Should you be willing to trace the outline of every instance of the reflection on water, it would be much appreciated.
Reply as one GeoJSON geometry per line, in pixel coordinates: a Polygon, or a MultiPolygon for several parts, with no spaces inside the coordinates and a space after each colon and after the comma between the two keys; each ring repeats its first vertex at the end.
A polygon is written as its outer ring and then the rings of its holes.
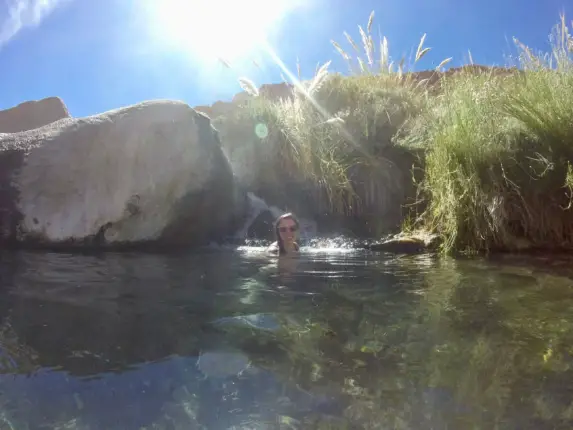
{"type": "Polygon", "coordinates": [[[41,253],[0,253],[0,429],[533,429],[573,428],[573,285],[570,261],[505,259],[495,261],[435,259],[427,256],[391,257],[349,250],[315,249],[296,259],[277,261],[252,248],[217,250],[185,255],[119,254],[76,255],[41,253]]]}

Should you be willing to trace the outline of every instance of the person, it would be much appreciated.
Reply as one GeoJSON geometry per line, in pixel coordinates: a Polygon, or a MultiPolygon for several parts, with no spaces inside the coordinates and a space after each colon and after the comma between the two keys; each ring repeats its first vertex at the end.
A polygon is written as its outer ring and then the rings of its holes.
{"type": "Polygon", "coordinates": [[[290,213],[286,213],[277,218],[275,225],[275,231],[276,241],[269,248],[269,252],[280,256],[289,254],[298,253],[299,247],[297,240],[300,224],[294,214],[290,213]]]}

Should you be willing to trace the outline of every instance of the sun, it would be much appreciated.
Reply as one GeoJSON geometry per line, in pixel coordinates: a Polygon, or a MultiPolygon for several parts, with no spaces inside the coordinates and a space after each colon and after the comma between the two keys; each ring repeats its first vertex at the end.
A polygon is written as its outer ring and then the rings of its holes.
{"type": "Polygon", "coordinates": [[[248,55],[264,44],[269,33],[292,6],[293,0],[146,0],[146,9],[152,33],[165,44],[190,55],[201,62],[221,58],[230,62],[248,55]]]}

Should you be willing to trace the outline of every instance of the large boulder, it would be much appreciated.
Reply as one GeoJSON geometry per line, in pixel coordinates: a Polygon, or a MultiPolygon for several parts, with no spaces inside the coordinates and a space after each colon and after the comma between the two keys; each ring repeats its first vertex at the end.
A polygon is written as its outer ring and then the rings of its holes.
{"type": "Polygon", "coordinates": [[[37,129],[11,134],[0,134],[0,242],[64,245],[74,244],[107,246],[152,243],[158,245],[200,245],[227,236],[235,227],[235,222],[240,222],[243,200],[236,189],[230,165],[221,148],[217,132],[211,125],[209,118],[181,102],[167,101],[150,101],[84,118],[67,118],[37,129]]]}
{"type": "Polygon", "coordinates": [[[57,97],[50,97],[35,101],[28,101],[11,108],[0,111],[0,133],[13,133],[30,130],[43,126],[64,118],[69,118],[70,116],[67,108],[61,99],[57,97]]]}

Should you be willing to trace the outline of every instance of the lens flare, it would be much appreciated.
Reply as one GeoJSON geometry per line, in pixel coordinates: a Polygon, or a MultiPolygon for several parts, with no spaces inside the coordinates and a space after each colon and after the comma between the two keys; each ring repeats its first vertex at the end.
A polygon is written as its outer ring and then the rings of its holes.
{"type": "Polygon", "coordinates": [[[191,56],[198,61],[205,61],[219,59],[230,62],[247,56],[258,48],[270,32],[293,6],[293,2],[285,0],[144,0],[144,6],[152,35],[164,44],[191,56]]]}

